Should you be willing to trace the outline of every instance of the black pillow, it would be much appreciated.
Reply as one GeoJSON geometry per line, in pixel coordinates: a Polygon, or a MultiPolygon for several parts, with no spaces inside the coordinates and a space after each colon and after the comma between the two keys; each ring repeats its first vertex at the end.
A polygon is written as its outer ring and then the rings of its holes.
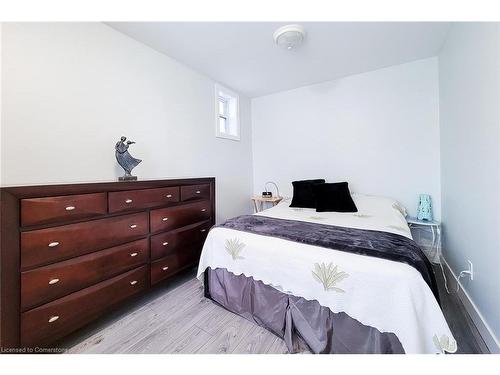
{"type": "Polygon", "coordinates": [[[347,182],[341,182],[339,183],[330,183],[316,184],[312,187],[316,202],[316,212],[358,212],[357,208],[351,196],[347,182]]]}
{"type": "Polygon", "coordinates": [[[296,181],[292,182],[293,188],[293,197],[291,202],[290,207],[311,208],[316,208],[316,201],[313,192],[313,185],[320,183],[325,183],[325,179],[316,179],[312,180],[306,180],[296,181]]]}

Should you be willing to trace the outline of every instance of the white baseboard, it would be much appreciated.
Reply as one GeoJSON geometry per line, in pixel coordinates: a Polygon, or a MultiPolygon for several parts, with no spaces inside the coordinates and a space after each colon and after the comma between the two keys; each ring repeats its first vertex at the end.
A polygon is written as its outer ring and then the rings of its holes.
{"type": "Polygon", "coordinates": [[[464,307],[468,313],[483,339],[490,353],[500,354],[500,344],[498,339],[484,319],[484,318],[471,298],[460,282],[455,274],[452,270],[444,257],[441,258],[443,263],[444,269],[448,283],[448,287],[451,293],[456,293],[457,287],[457,282],[460,286],[458,296],[464,307]]]}

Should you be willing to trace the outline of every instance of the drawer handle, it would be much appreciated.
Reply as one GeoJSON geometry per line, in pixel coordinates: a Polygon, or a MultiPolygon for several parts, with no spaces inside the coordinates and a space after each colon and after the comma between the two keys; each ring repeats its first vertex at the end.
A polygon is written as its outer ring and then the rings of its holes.
{"type": "Polygon", "coordinates": [[[161,270],[165,271],[169,269],[169,268],[170,267],[166,266],[161,268],[163,269],[161,270]]]}
{"type": "Polygon", "coordinates": [[[132,282],[131,280],[130,285],[134,285],[138,283],[137,282],[136,280],[133,281],[132,282]]]}
{"type": "Polygon", "coordinates": [[[163,242],[162,245],[164,246],[166,246],[170,243],[166,242],[163,242]]]}
{"type": "Polygon", "coordinates": [[[69,206],[65,207],[66,212],[67,211],[70,211],[75,210],[76,207],[74,206],[69,206]]]}
{"type": "Polygon", "coordinates": [[[164,221],[164,222],[168,220],[168,217],[164,217],[163,219],[162,217],[162,221],[164,221]]]}
{"type": "Polygon", "coordinates": [[[199,194],[201,194],[201,192],[202,191],[198,190],[194,193],[199,194]]]}
{"type": "Polygon", "coordinates": [[[52,285],[58,283],[60,280],[57,278],[53,278],[55,279],[51,279],[48,283],[50,285],[52,285]]]}
{"type": "Polygon", "coordinates": [[[48,320],[49,324],[50,323],[54,322],[59,319],[59,316],[51,316],[48,320]]]}
{"type": "Polygon", "coordinates": [[[126,199],[125,202],[127,204],[129,204],[133,202],[133,200],[131,199],[126,199]]]}
{"type": "Polygon", "coordinates": [[[208,209],[205,208],[201,209],[201,212],[206,212],[206,210],[208,209]]]}
{"type": "Polygon", "coordinates": [[[167,198],[171,198],[172,196],[172,194],[170,194],[166,195],[167,198]]]}
{"type": "Polygon", "coordinates": [[[206,229],[201,229],[200,231],[203,233],[204,232],[206,232],[206,229]]]}
{"type": "Polygon", "coordinates": [[[138,255],[138,253],[136,252],[134,252],[129,254],[131,255],[129,256],[134,257],[138,255]]]}
{"type": "Polygon", "coordinates": [[[130,225],[130,228],[133,229],[137,228],[137,224],[134,224],[130,225]]]}
{"type": "Polygon", "coordinates": [[[48,247],[52,248],[58,246],[59,244],[59,242],[52,242],[48,244],[48,247]]]}

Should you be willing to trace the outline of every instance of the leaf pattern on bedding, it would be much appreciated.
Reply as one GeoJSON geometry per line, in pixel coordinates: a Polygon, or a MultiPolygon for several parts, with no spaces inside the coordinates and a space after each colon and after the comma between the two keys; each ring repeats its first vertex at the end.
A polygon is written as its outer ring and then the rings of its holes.
{"type": "Polygon", "coordinates": [[[230,254],[233,260],[244,259],[244,257],[240,256],[240,254],[243,249],[246,245],[237,238],[232,238],[234,239],[227,239],[225,242],[225,247],[226,251],[230,254]]]}
{"type": "Polygon", "coordinates": [[[338,270],[338,266],[330,262],[328,265],[316,263],[314,265],[314,271],[311,272],[315,280],[319,282],[323,285],[325,291],[330,291],[332,290],[340,293],[344,293],[344,290],[335,286],[339,282],[349,276],[346,272],[338,270]]]}
{"type": "Polygon", "coordinates": [[[436,333],[433,337],[433,341],[439,354],[452,353],[456,352],[457,348],[457,344],[456,342],[452,337],[451,341],[450,339],[447,335],[443,334],[439,339],[436,333]]]}

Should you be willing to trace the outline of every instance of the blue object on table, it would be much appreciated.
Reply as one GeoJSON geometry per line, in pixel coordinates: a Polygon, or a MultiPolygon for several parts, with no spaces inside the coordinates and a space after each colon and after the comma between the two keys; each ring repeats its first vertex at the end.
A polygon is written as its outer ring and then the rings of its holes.
{"type": "Polygon", "coordinates": [[[430,195],[426,194],[420,194],[419,197],[419,201],[417,213],[417,219],[420,220],[432,221],[433,220],[431,199],[430,195]]]}

